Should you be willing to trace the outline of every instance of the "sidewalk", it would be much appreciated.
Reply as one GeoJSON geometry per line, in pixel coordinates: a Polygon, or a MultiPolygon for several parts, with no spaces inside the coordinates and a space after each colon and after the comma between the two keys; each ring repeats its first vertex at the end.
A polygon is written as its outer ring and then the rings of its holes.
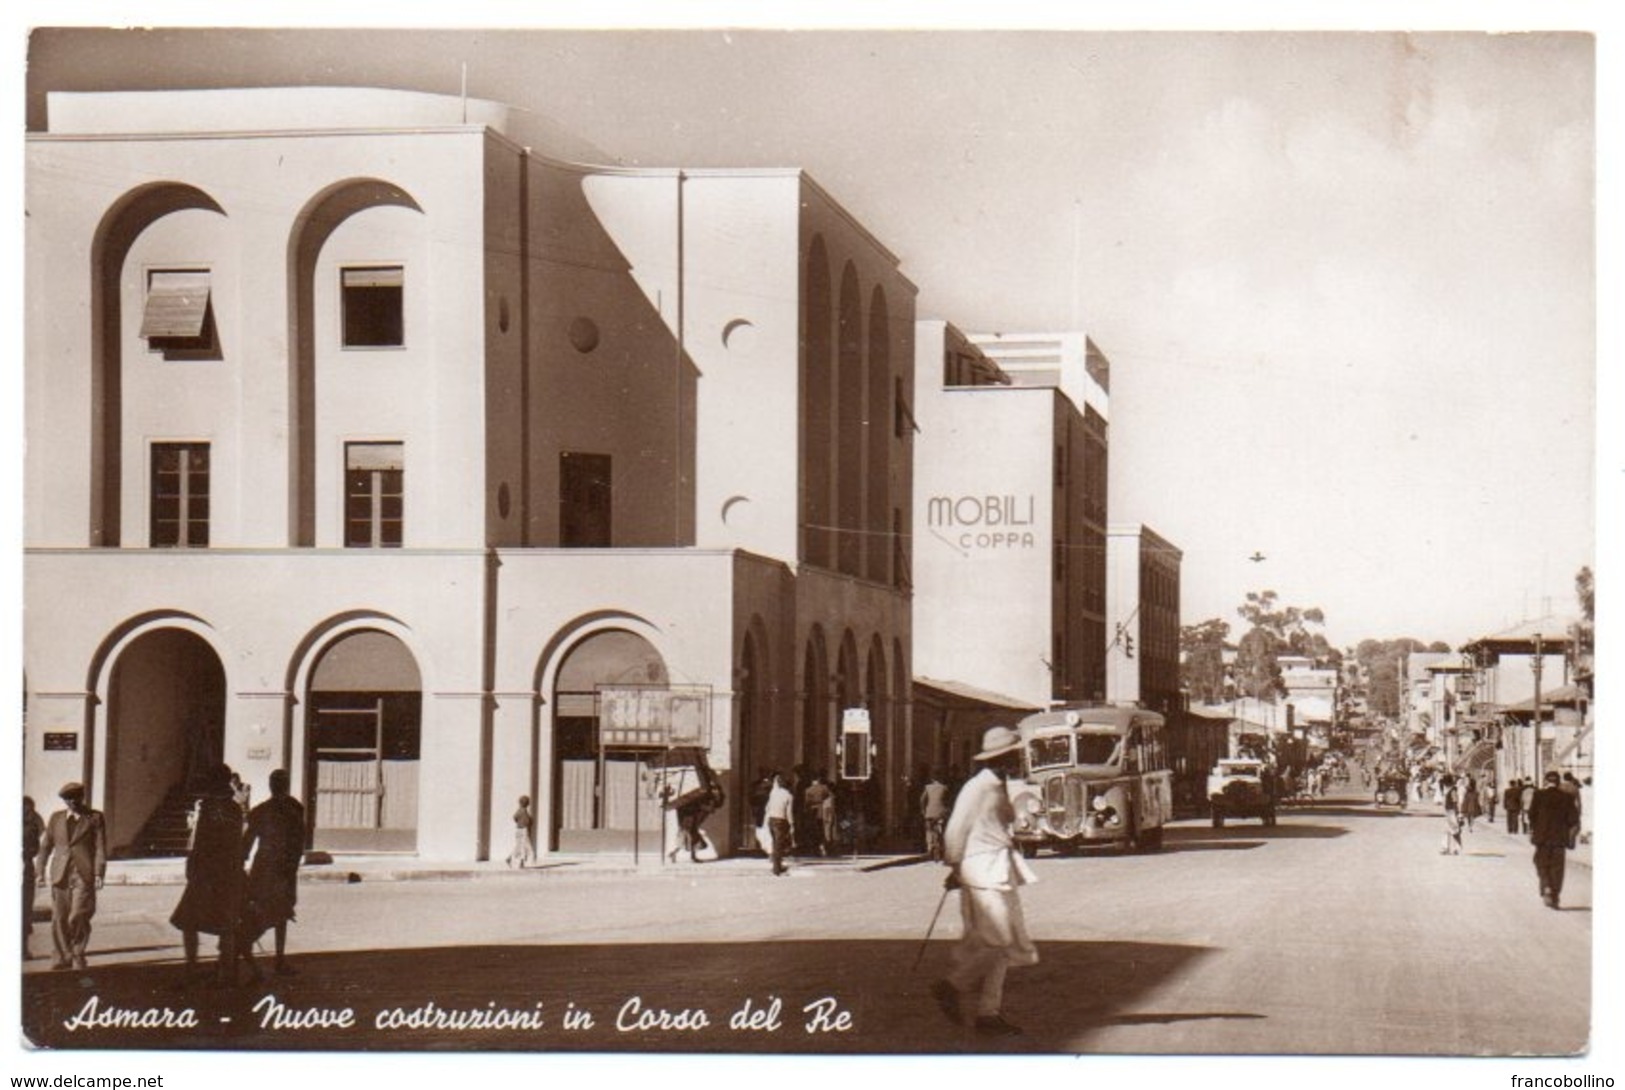
{"type": "MultiPolygon", "coordinates": [[[[1470,837],[1479,835],[1487,830],[1507,843],[1510,851],[1520,847],[1527,850],[1532,856],[1533,848],[1526,833],[1507,833],[1504,815],[1498,811],[1496,821],[1490,822],[1480,818],[1475,824],[1475,832],[1469,834],[1464,830],[1463,834],[1464,842],[1470,837]]],[[[1567,852],[1567,865],[1592,868],[1592,843],[1581,843],[1567,852]]]]}
{"type": "MultiPolygon", "coordinates": [[[[635,861],[631,853],[549,854],[523,870],[511,869],[503,861],[457,862],[425,860],[409,855],[371,854],[332,854],[331,862],[307,863],[299,871],[300,882],[372,882],[501,879],[520,881],[540,879],[626,877],[697,879],[767,874],[768,859],[754,853],[707,863],[665,862],[657,855],[644,854],[635,861]]],[[[855,856],[797,858],[789,860],[791,878],[859,874],[922,861],[920,856],[872,853],[855,856]]],[[[107,867],[106,884],[110,886],[184,885],[185,858],[112,860],[107,867]]]]}

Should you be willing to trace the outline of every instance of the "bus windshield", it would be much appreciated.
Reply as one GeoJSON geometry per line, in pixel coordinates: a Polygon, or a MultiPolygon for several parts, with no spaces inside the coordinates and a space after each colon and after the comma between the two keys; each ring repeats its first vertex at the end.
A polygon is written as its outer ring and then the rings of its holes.
{"type": "Polygon", "coordinates": [[[1112,763],[1119,738],[1117,734],[1106,734],[1079,732],[1076,737],[1077,745],[1077,762],[1081,764],[1104,765],[1112,763]]]}
{"type": "Polygon", "coordinates": [[[1050,768],[1069,766],[1072,762],[1071,739],[1066,732],[1052,735],[1035,737],[1029,742],[1028,753],[1030,770],[1037,771],[1050,768]]]}

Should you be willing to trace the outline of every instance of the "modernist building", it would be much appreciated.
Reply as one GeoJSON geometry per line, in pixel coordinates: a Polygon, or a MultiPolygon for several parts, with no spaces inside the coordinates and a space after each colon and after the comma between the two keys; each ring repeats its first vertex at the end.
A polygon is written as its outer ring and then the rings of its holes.
{"type": "Polygon", "coordinates": [[[800,170],[615,170],[552,160],[510,139],[506,112],[492,104],[401,92],[304,88],[51,96],[49,131],[27,141],[25,789],[38,799],[79,778],[107,815],[114,850],[137,853],[199,765],[225,759],[264,797],[269,771],[286,766],[312,817],[314,846],[470,861],[501,854],[518,796],[535,799],[545,849],[622,848],[658,824],[661,756],[673,745],[701,748],[724,777],[730,801],[711,829],[726,847],[746,824],[746,782],[763,766],[832,768],[842,712],[867,709],[880,771],[873,796],[898,806],[894,769],[908,733],[914,289],[889,251],[800,170]]]}
{"type": "MultiPolygon", "coordinates": [[[[990,695],[988,715],[1008,723],[1021,710],[1057,702],[1106,700],[1106,585],[1107,436],[1104,371],[1091,404],[1076,402],[1055,384],[1020,385],[970,339],[946,321],[921,321],[917,327],[914,413],[919,429],[915,467],[915,670],[926,686],[916,685],[917,715],[923,717],[945,678],[990,695]]],[[[938,758],[958,763],[957,749],[973,741],[973,722],[961,715],[962,729],[936,739],[938,758]]]]}

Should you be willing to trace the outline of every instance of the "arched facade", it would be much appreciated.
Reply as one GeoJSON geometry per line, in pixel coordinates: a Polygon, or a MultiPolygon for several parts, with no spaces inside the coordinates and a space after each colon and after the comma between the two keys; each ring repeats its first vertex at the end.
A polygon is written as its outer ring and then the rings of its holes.
{"type": "Polygon", "coordinates": [[[124,412],[123,379],[124,362],[123,343],[124,312],[122,283],[126,274],[126,258],[142,233],[166,216],[192,209],[225,216],[217,200],[195,186],[169,181],[150,183],[128,192],[107,210],[94,234],[91,250],[90,312],[91,316],[91,398],[89,436],[91,448],[91,510],[89,514],[89,545],[111,547],[122,545],[124,412]]]}
{"type": "MultiPolygon", "coordinates": [[[[83,101],[28,147],[30,182],[28,324],[26,789],[41,798],[67,778],[84,779],[126,839],[193,764],[219,755],[263,798],[270,773],[286,767],[321,847],[409,851],[434,859],[489,859],[520,793],[534,796],[540,825],[567,802],[562,769],[580,743],[579,673],[619,630],[644,640],[667,669],[658,684],[710,693],[712,753],[742,817],[757,766],[833,768],[839,709],[873,699],[863,660],[873,634],[907,632],[907,600],[882,579],[889,428],[894,321],[910,291],[894,256],[800,171],[672,172],[541,166],[528,149],[478,124],[405,125],[379,101],[374,116],[346,101],[245,89],[83,101]],[[564,453],[603,456],[611,432],[621,488],[610,540],[567,550],[534,529],[564,453]],[[734,509],[719,530],[684,532],[712,496],[734,509]],[[616,400],[642,368],[674,388],[616,400]],[[593,338],[566,337],[551,307],[590,320],[593,338]],[[115,117],[164,126],[165,140],[105,127],[115,117]],[[405,524],[395,536],[351,537],[356,522],[405,524]],[[341,133],[319,123],[338,115],[378,119],[341,133]],[[595,384],[571,401],[557,387],[585,375],[595,384]],[[203,127],[222,118],[255,119],[240,133],[203,127]],[[560,200],[591,175],[593,200],[560,200]],[[673,527],[622,539],[621,526],[667,524],[673,527]],[[208,336],[185,334],[201,300],[208,336]],[[74,610],[34,608],[74,594],[74,610]],[[165,491],[176,474],[200,490],[165,491]],[[177,494],[185,515],[162,514],[177,494]]],[[[618,758],[595,751],[591,792],[601,794],[618,758]]],[[[588,833],[612,825],[600,799],[588,833]]]]}

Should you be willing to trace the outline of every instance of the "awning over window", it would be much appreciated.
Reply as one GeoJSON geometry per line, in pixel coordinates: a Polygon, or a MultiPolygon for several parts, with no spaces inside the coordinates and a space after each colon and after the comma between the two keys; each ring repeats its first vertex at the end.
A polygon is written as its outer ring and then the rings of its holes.
{"type": "Polygon", "coordinates": [[[151,273],[140,336],[144,338],[196,338],[202,334],[210,296],[210,274],[205,271],[167,271],[151,273]]]}
{"type": "Polygon", "coordinates": [[[346,444],[347,468],[354,471],[365,471],[380,470],[384,471],[404,469],[404,446],[399,443],[381,443],[354,442],[346,444]]]}
{"type": "Polygon", "coordinates": [[[404,270],[401,266],[385,267],[346,268],[342,270],[342,283],[345,288],[401,288],[404,283],[404,270]]]}

